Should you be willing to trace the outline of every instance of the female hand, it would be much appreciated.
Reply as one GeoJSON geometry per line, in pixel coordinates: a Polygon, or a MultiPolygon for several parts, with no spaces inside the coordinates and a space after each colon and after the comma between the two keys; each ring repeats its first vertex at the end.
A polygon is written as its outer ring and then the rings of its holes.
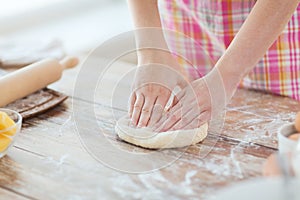
{"type": "MultiPolygon", "coordinates": [[[[214,70],[206,76],[193,82],[181,91],[177,96],[178,101],[160,120],[154,127],[154,130],[160,132],[183,129],[192,129],[197,128],[209,121],[215,116],[222,112],[225,107],[232,96],[236,88],[236,83],[233,88],[231,82],[224,81],[221,75],[218,70],[214,70]]],[[[237,77],[236,80],[232,79],[234,83],[239,82],[237,77]]]]}
{"type": "Polygon", "coordinates": [[[169,100],[171,95],[172,90],[178,85],[179,86],[184,87],[185,83],[184,77],[182,71],[179,66],[175,59],[171,54],[164,52],[147,52],[139,56],[139,60],[131,95],[129,102],[129,115],[131,119],[133,125],[140,127],[144,127],[149,125],[153,125],[160,119],[169,100]]]}

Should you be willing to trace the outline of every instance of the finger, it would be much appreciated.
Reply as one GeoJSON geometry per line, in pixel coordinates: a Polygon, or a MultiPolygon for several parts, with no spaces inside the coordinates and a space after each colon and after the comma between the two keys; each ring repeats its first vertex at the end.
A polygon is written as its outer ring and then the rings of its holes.
{"type": "Polygon", "coordinates": [[[175,96],[174,97],[173,95],[172,102],[168,108],[167,107],[167,111],[168,111],[173,107],[179,102],[178,98],[175,96]]]}
{"type": "Polygon", "coordinates": [[[138,123],[138,127],[143,127],[147,126],[149,120],[152,112],[155,101],[156,98],[150,97],[146,97],[145,102],[141,111],[141,113],[140,118],[138,123]]]}
{"type": "Polygon", "coordinates": [[[172,109],[166,112],[168,113],[164,113],[166,114],[162,116],[160,120],[159,120],[155,126],[155,128],[161,127],[163,123],[165,123],[166,120],[176,112],[176,111],[181,109],[182,104],[179,103],[176,105],[172,108],[170,108],[172,109]]]}
{"type": "Polygon", "coordinates": [[[192,105],[192,107],[190,107],[188,111],[182,115],[182,118],[170,128],[170,131],[183,129],[183,128],[189,124],[196,118],[198,118],[201,112],[200,109],[195,108],[197,109],[195,109],[192,105]]]}
{"type": "Polygon", "coordinates": [[[142,106],[143,108],[144,102],[144,96],[141,94],[137,94],[136,100],[134,105],[133,112],[131,120],[133,125],[136,126],[138,123],[140,117],[142,106]]]}
{"type": "MultiPolygon", "coordinates": [[[[159,121],[155,127],[157,129],[161,128],[163,124],[171,125],[174,121],[174,119],[171,119],[174,114],[175,116],[175,113],[180,113],[177,115],[181,116],[187,112],[190,109],[191,105],[192,104],[183,105],[184,103],[184,97],[181,97],[181,101],[179,102],[164,115],[159,121]]],[[[174,116],[173,118],[175,118],[174,116]]]]}
{"type": "Polygon", "coordinates": [[[136,94],[137,93],[133,92],[130,97],[129,102],[129,117],[132,118],[133,110],[134,110],[134,106],[136,99],[136,94]]]}
{"type": "Polygon", "coordinates": [[[157,123],[154,128],[154,129],[158,129],[157,130],[162,127],[163,123],[178,110],[183,106],[182,102],[179,101],[183,101],[185,97],[186,91],[184,90],[180,92],[176,95],[173,97],[176,97],[178,101],[177,104],[170,108],[164,116],[162,117],[161,118],[157,123]]]}
{"type": "Polygon", "coordinates": [[[148,124],[149,127],[153,127],[161,118],[163,114],[164,110],[165,107],[168,101],[168,99],[163,97],[157,97],[157,98],[154,105],[151,117],[150,116],[150,120],[148,124]]]}
{"type": "Polygon", "coordinates": [[[204,111],[206,112],[201,113],[199,117],[196,118],[190,123],[181,129],[185,130],[198,128],[202,125],[209,121],[210,119],[210,112],[208,111],[204,111]]]}
{"type": "Polygon", "coordinates": [[[157,132],[162,132],[166,131],[181,119],[181,110],[178,110],[172,114],[161,126],[154,130],[157,132]]]}
{"type": "Polygon", "coordinates": [[[191,103],[185,103],[185,105],[175,111],[172,111],[171,117],[168,117],[168,118],[163,121],[165,121],[162,129],[161,130],[161,131],[174,130],[180,129],[190,123],[194,119],[200,115],[201,111],[200,107],[198,105],[195,101],[191,103]],[[174,119],[172,119],[173,114],[174,115],[178,115],[179,119],[174,124],[174,119]],[[175,125],[175,129],[174,127],[175,125]]]}
{"type": "Polygon", "coordinates": [[[186,92],[187,91],[183,90],[177,94],[175,94],[173,99],[173,103],[172,107],[175,107],[173,106],[177,105],[178,102],[185,96],[186,92]]]}
{"type": "Polygon", "coordinates": [[[185,90],[181,90],[181,91],[177,93],[173,93],[171,96],[172,100],[171,98],[172,101],[168,107],[168,111],[169,110],[176,105],[179,101],[181,99],[185,96],[186,92],[185,90]]]}

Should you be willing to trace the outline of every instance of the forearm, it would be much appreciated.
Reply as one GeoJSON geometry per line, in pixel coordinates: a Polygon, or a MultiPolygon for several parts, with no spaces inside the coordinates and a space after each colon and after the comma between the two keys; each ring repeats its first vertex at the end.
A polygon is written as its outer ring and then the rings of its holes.
{"type": "Polygon", "coordinates": [[[161,25],[159,13],[157,4],[157,0],[128,0],[128,4],[132,14],[134,24],[136,28],[159,27],[161,27],[161,25]]]}
{"type": "MultiPolygon", "coordinates": [[[[151,47],[159,49],[167,49],[167,45],[163,34],[160,16],[157,3],[157,0],[128,0],[129,8],[132,14],[134,25],[137,30],[135,35],[136,37],[137,48],[151,47]]],[[[139,57],[144,57],[144,59],[151,59],[152,55],[158,53],[154,51],[143,50],[138,52],[139,57]]]]}
{"type": "Polygon", "coordinates": [[[221,74],[226,90],[232,90],[247,73],[249,73],[263,56],[271,45],[278,37],[286,25],[297,7],[299,0],[258,0],[242,27],[224,54],[217,63],[215,67],[221,74]]]}

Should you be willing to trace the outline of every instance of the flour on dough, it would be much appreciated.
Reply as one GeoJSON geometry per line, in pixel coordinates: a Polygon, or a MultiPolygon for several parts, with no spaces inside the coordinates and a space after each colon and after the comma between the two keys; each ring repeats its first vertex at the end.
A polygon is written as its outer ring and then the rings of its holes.
{"type": "Polygon", "coordinates": [[[129,125],[130,119],[126,116],[118,120],[115,128],[116,132],[120,138],[129,143],[146,148],[153,149],[172,148],[176,148],[183,147],[196,144],[204,140],[207,135],[208,125],[207,123],[198,128],[194,129],[187,130],[165,131],[167,132],[156,133],[152,131],[148,128],[136,128],[129,125]]]}

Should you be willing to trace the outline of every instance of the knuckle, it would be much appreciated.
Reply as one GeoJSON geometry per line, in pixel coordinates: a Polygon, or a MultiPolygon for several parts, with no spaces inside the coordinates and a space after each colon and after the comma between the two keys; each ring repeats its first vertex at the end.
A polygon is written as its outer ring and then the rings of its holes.
{"type": "Polygon", "coordinates": [[[165,88],[163,87],[159,87],[159,93],[164,93],[165,92],[165,88]]]}
{"type": "Polygon", "coordinates": [[[143,107],[142,112],[147,113],[149,113],[150,112],[148,108],[144,108],[143,107]]]}
{"type": "Polygon", "coordinates": [[[134,107],[136,109],[141,109],[141,105],[137,104],[135,104],[134,107]]]}
{"type": "Polygon", "coordinates": [[[146,90],[148,93],[152,93],[154,90],[154,86],[152,84],[148,84],[146,88],[146,90]]]}
{"type": "Polygon", "coordinates": [[[144,92],[143,90],[143,94],[147,99],[151,99],[150,100],[155,98],[157,96],[154,92],[146,90],[144,92]]]}
{"type": "Polygon", "coordinates": [[[158,92],[162,94],[167,93],[169,93],[169,89],[163,86],[159,86],[158,92]]]}
{"type": "Polygon", "coordinates": [[[171,93],[171,91],[167,89],[161,94],[164,94],[166,96],[164,97],[168,99],[170,97],[171,93]]]}
{"type": "Polygon", "coordinates": [[[149,84],[145,85],[145,86],[141,88],[141,93],[145,95],[146,96],[148,96],[152,94],[153,89],[151,85],[149,84]]]}
{"type": "Polygon", "coordinates": [[[135,102],[134,107],[136,107],[141,108],[143,103],[141,100],[139,100],[135,102]]]}
{"type": "Polygon", "coordinates": [[[150,113],[151,112],[142,110],[142,114],[143,118],[149,118],[150,114],[150,113]]]}

